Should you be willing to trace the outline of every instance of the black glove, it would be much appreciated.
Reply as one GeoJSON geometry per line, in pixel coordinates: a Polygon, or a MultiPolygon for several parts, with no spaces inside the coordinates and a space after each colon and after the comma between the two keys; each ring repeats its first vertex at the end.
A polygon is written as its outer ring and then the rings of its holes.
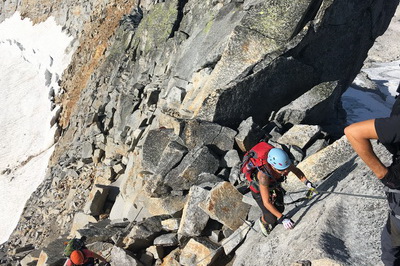
{"type": "Polygon", "coordinates": [[[110,266],[112,265],[108,262],[107,262],[103,265],[106,266],[110,266]]]}
{"type": "Polygon", "coordinates": [[[400,189],[400,164],[396,164],[389,167],[388,166],[388,171],[386,175],[381,179],[380,180],[383,184],[391,189],[400,189]]]}

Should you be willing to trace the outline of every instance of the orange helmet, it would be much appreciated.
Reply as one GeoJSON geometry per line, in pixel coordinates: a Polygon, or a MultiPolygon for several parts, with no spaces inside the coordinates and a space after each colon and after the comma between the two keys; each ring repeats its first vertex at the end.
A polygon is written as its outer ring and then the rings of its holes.
{"type": "Polygon", "coordinates": [[[71,253],[70,258],[70,260],[76,265],[80,265],[84,263],[85,259],[85,258],[84,254],[80,251],[79,250],[75,250],[71,253]]]}

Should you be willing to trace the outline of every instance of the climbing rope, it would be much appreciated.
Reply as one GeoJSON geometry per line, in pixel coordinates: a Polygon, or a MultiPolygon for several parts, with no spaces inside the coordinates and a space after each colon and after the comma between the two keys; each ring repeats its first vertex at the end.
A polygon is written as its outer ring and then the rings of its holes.
{"type": "MultiPolygon", "coordinates": [[[[317,190],[318,194],[334,194],[346,196],[360,197],[364,198],[379,199],[387,199],[386,197],[382,196],[369,195],[361,194],[347,193],[341,192],[329,191],[317,190]]],[[[299,190],[301,191],[289,192],[287,194],[292,200],[291,202],[285,203],[285,205],[295,204],[295,203],[312,199],[313,198],[303,197],[293,201],[293,199],[290,195],[291,194],[301,193],[304,192],[308,192],[308,190],[299,190]]]]}

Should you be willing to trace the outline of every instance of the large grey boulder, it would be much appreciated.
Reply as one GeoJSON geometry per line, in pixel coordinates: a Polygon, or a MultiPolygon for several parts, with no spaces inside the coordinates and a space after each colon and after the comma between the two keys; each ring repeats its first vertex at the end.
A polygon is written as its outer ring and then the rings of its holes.
{"type": "Polygon", "coordinates": [[[244,152],[250,150],[253,146],[257,144],[261,138],[265,135],[265,133],[260,127],[260,126],[255,123],[254,122],[252,117],[250,117],[240,123],[238,130],[239,131],[237,135],[235,136],[235,140],[240,149],[244,152]]]}
{"type": "Polygon", "coordinates": [[[192,186],[190,190],[188,195],[188,199],[183,210],[181,221],[178,231],[179,237],[186,236],[199,236],[209,220],[209,216],[198,206],[200,202],[204,201],[207,197],[210,192],[200,187],[196,186],[192,186]]]}
{"type": "Polygon", "coordinates": [[[104,212],[104,205],[107,199],[109,188],[104,186],[96,185],[92,188],[92,189],[89,195],[88,201],[86,203],[84,210],[85,213],[90,215],[95,216],[99,215],[104,212]]]}
{"type": "Polygon", "coordinates": [[[179,164],[188,151],[186,147],[182,145],[175,141],[170,141],[167,145],[164,150],[156,167],[152,171],[154,172],[143,172],[146,177],[144,186],[144,189],[150,197],[160,197],[168,193],[168,188],[165,187],[164,180],[165,176],[174,168],[179,164]]]}
{"type": "Polygon", "coordinates": [[[244,240],[248,232],[253,225],[253,224],[248,221],[245,221],[233,234],[226,238],[221,241],[221,244],[223,247],[225,254],[228,255],[244,240]]]}
{"type": "Polygon", "coordinates": [[[149,212],[152,216],[157,215],[167,215],[172,216],[176,214],[181,212],[187,199],[187,195],[181,192],[183,191],[171,191],[170,195],[166,195],[161,197],[153,197],[143,198],[144,206],[149,212]],[[172,192],[176,192],[176,195],[172,192]]]}
{"type": "Polygon", "coordinates": [[[78,234],[74,237],[80,238],[84,236],[85,236],[87,240],[87,243],[100,242],[111,242],[112,237],[116,234],[118,234],[122,232],[125,228],[123,227],[110,226],[110,220],[106,219],[108,220],[103,220],[93,224],[91,223],[87,226],[84,228],[78,230],[78,234]]]}
{"type": "Polygon", "coordinates": [[[209,240],[205,238],[193,238],[189,240],[189,241],[182,250],[179,259],[179,263],[186,266],[195,265],[210,265],[215,259],[219,257],[221,253],[218,244],[214,243],[209,240]]]}
{"type": "Polygon", "coordinates": [[[51,243],[41,251],[36,265],[45,266],[52,266],[63,265],[63,264],[66,260],[66,258],[62,258],[61,256],[64,244],[63,244],[66,239],[64,238],[59,238],[51,243]]]}
{"type": "Polygon", "coordinates": [[[146,195],[142,194],[139,194],[132,198],[124,196],[121,192],[117,197],[114,203],[110,213],[110,219],[113,220],[128,219],[129,221],[133,221],[136,219],[140,220],[141,219],[151,216],[145,207],[146,206],[143,200],[146,199],[146,195]]]}
{"type": "Polygon", "coordinates": [[[128,219],[129,221],[138,220],[152,216],[146,208],[147,204],[148,194],[144,187],[146,184],[155,182],[144,182],[148,176],[152,177],[154,176],[151,172],[141,171],[141,155],[131,154],[128,158],[127,166],[124,174],[120,176],[114,186],[119,190],[110,213],[110,220],[128,219]]]}
{"type": "Polygon", "coordinates": [[[124,249],[132,250],[133,251],[137,250],[151,246],[154,240],[160,233],[162,229],[161,222],[161,218],[156,216],[147,219],[134,225],[128,234],[124,237],[123,241],[124,249]]]}
{"type": "Polygon", "coordinates": [[[150,172],[141,172],[145,178],[144,177],[143,191],[150,197],[161,197],[169,192],[170,188],[169,190],[164,184],[164,177],[160,174],[154,174],[150,172]]]}
{"type": "MultiPolygon", "coordinates": [[[[172,129],[159,129],[155,130],[150,130],[147,135],[143,143],[142,154],[142,165],[145,170],[155,173],[157,170],[162,173],[168,169],[157,168],[162,158],[172,160],[175,158],[165,158],[167,154],[171,155],[170,152],[175,151],[180,151],[185,149],[178,143],[172,143],[170,142],[177,138],[172,129]],[[164,152],[164,151],[165,149],[168,149],[164,152]]],[[[172,161],[172,166],[166,161],[161,162],[162,166],[173,167],[174,165],[172,161]]]]}
{"type": "Polygon", "coordinates": [[[172,218],[164,220],[161,222],[163,230],[172,232],[176,232],[178,231],[181,219],[179,218],[172,218]]]}
{"type": "Polygon", "coordinates": [[[153,242],[155,246],[161,246],[166,247],[177,246],[178,244],[178,240],[177,233],[168,233],[159,236],[155,238],[153,242]]]}
{"type": "Polygon", "coordinates": [[[125,88],[125,90],[120,92],[116,97],[116,110],[113,117],[114,126],[113,129],[115,131],[113,135],[116,137],[116,141],[123,145],[128,136],[128,132],[133,131],[139,128],[145,118],[140,117],[138,112],[135,112],[139,104],[140,96],[144,89],[139,90],[134,86],[125,88]]]}
{"type": "Polygon", "coordinates": [[[109,258],[109,257],[114,246],[114,242],[92,242],[94,243],[86,244],[86,245],[88,249],[104,257],[105,258],[109,258]]]}
{"type": "Polygon", "coordinates": [[[238,150],[229,150],[224,156],[221,161],[221,166],[224,167],[232,168],[235,166],[239,165],[241,162],[240,157],[239,159],[239,155],[237,151],[238,150]]]}
{"type": "Polygon", "coordinates": [[[82,229],[86,227],[91,223],[92,224],[97,223],[97,221],[93,216],[86,214],[82,212],[79,212],[75,213],[72,223],[70,231],[70,236],[73,237],[79,237],[78,234],[78,230],[82,229]]]}
{"type": "Polygon", "coordinates": [[[321,130],[320,126],[316,125],[312,126],[313,125],[303,125],[297,124],[299,125],[295,125],[291,128],[281,137],[277,140],[278,143],[288,145],[294,145],[302,149],[304,149],[307,145],[308,144],[318,137],[318,135],[321,131],[321,130]]]}
{"type": "Polygon", "coordinates": [[[158,164],[155,170],[155,173],[164,176],[172,169],[178,165],[178,164],[186,154],[187,154],[188,150],[185,146],[176,141],[172,141],[167,144],[167,145],[162,154],[158,164]]]}
{"type": "Polygon", "coordinates": [[[188,148],[193,149],[193,148],[206,145],[211,146],[215,146],[217,152],[225,152],[233,148],[234,142],[234,136],[238,133],[234,130],[217,124],[204,121],[193,120],[189,120],[185,125],[182,136],[188,148]]]}
{"type": "Polygon", "coordinates": [[[232,105],[226,107],[230,110],[224,114],[220,114],[216,107],[219,97],[224,97],[223,93],[238,77],[245,76],[249,73],[251,68],[269,54],[270,56],[269,60],[275,58],[284,51],[283,46],[288,39],[292,37],[298,26],[297,24],[301,21],[301,15],[308,7],[310,1],[303,1],[292,5],[288,2],[276,4],[278,2],[267,1],[250,7],[233,31],[221,57],[217,62],[214,69],[201,88],[201,94],[197,88],[191,90],[186,96],[180,109],[187,110],[208,120],[212,120],[214,112],[216,116],[223,115],[227,120],[233,109],[237,107],[243,110],[243,105],[249,104],[246,101],[252,93],[243,96],[242,106],[237,102],[232,102],[232,105]],[[272,20],[274,16],[279,16],[280,20],[276,21],[272,20]],[[299,16],[292,16],[296,12],[299,16]],[[273,27],[269,27],[273,21],[273,27]]]}
{"type": "Polygon", "coordinates": [[[324,120],[332,114],[336,113],[336,108],[335,104],[341,94],[339,87],[337,82],[326,82],[317,85],[287,105],[283,107],[275,114],[274,119],[280,123],[283,124],[289,123],[294,125],[299,124],[312,124],[327,123],[324,120]]]}
{"type": "MultiPolygon", "coordinates": [[[[111,210],[110,219],[115,220],[126,218],[131,221],[137,221],[156,215],[172,215],[182,210],[187,198],[183,193],[181,189],[177,186],[175,193],[170,193],[171,189],[167,190],[163,178],[159,175],[154,175],[146,171],[140,172],[135,176],[135,170],[128,167],[129,171],[134,174],[124,174],[121,178],[120,191],[111,210]],[[163,189],[160,192],[157,188],[163,189]]],[[[176,181],[179,182],[179,177],[176,181]]]]}
{"type": "Polygon", "coordinates": [[[111,252],[111,265],[115,266],[122,265],[142,266],[144,265],[134,257],[133,254],[129,254],[123,249],[119,247],[115,246],[114,246],[111,252]]]}
{"type": "Polygon", "coordinates": [[[307,148],[305,157],[311,156],[311,155],[316,153],[324,148],[328,146],[328,142],[324,139],[317,139],[316,141],[311,144],[309,148],[307,148]]]}
{"type": "MultiPolygon", "coordinates": [[[[356,155],[353,149],[345,136],[336,141],[332,144],[323,149],[316,153],[308,157],[297,165],[298,168],[300,168],[308,179],[313,182],[320,182],[339,167],[343,165],[353,159],[356,155]]],[[[304,188],[304,184],[298,181],[298,179],[293,173],[289,173],[286,183],[282,183],[285,189],[290,190],[304,188]]]]}
{"type": "Polygon", "coordinates": [[[243,195],[232,185],[228,182],[222,182],[214,187],[210,192],[206,200],[199,205],[211,218],[220,222],[232,230],[235,230],[241,226],[246,218],[249,210],[251,207],[242,201],[243,195]]]}
{"type": "Polygon", "coordinates": [[[92,160],[93,151],[93,147],[92,143],[88,142],[84,142],[81,149],[82,149],[82,161],[86,163],[90,163],[92,160]]]}
{"type": "Polygon", "coordinates": [[[180,164],[175,168],[168,173],[164,180],[165,184],[172,188],[174,190],[189,190],[192,185],[197,185],[209,181],[209,180],[200,179],[198,178],[201,173],[209,173],[214,174],[217,170],[219,166],[219,160],[207,146],[203,146],[192,150],[185,156],[180,164]]]}

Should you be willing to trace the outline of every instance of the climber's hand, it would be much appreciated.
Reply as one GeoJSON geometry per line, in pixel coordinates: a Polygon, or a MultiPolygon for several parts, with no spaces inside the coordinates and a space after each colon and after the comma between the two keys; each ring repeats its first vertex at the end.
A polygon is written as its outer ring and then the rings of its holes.
{"type": "Polygon", "coordinates": [[[316,189],[314,184],[308,180],[306,180],[305,184],[309,189],[306,195],[307,198],[310,199],[314,197],[314,196],[318,194],[318,191],[316,189]]]}
{"type": "Polygon", "coordinates": [[[400,164],[396,164],[389,167],[388,166],[388,171],[386,175],[381,179],[380,180],[384,185],[392,189],[400,189],[400,164]]]}
{"type": "Polygon", "coordinates": [[[306,198],[310,199],[314,197],[314,196],[318,194],[318,191],[314,188],[310,188],[307,193],[306,196],[306,198]]]}
{"type": "Polygon", "coordinates": [[[282,223],[282,225],[283,225],[285,229],[293,229],[295,224],[292,220],[284,215],[282,217],[278,219],[278,223],[282,223]]]}

